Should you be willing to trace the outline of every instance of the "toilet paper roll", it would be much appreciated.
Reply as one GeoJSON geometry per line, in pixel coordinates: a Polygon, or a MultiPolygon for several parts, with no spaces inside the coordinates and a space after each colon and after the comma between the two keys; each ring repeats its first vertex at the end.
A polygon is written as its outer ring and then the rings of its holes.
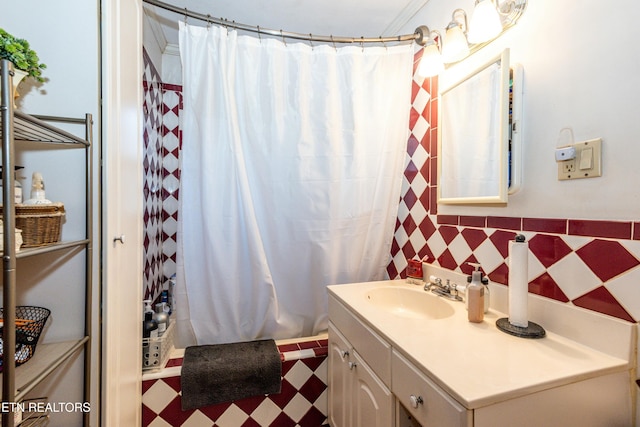
{"type": "Polygon", "coordinates": [[[528,244],[522,235],[517,235],[515,241],[509,241],[509,263],[508,286],[509,312],[509,323],[514,326],[523,327],[528,327],[528,244]]]}

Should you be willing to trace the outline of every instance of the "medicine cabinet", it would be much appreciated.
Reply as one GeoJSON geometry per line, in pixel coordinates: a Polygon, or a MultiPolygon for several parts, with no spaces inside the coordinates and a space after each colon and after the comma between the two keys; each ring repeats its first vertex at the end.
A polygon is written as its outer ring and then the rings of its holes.
{"type": "Polygon", "coordinates": [[[466,73],[452,74],[440,81],[438,137],[438,204],[507,204],[508,194],[514,194],[521,186],[521,143],[522,80],[523,75],[522,66],[509,64],[509,49],[505,49],[497,56],[466,73]]]}

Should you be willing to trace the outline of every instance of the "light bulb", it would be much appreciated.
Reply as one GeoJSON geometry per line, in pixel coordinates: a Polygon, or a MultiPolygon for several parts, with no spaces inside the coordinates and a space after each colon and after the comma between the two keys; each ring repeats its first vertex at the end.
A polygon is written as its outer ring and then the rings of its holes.
{"type": "Polygon", "coordinates": [[[481,43],[491,40],[499,35],[503,29],[497,9],[492,0],[480,0],[476,5],[472,16],[468,36],[469,42],[474,44],[481,43]]]}
{"type": "Polygon", "coordinates": [[[442,54],[443,61],[446,63],[450,63],[459,61],[466,57],[469,53],[469,48],[466,37],[459,25],[452,25],[447,29],[443,45],[442,54]]]}
{"type": "Polygon", "coordinates": [[[434,42],[424,47],[423,53],[420,64],[417,71],[417,74],[423,77],[431,77],[436,75],[440,73],[444,70],[444,66],[442,58],[437,46],[434,42]]]}

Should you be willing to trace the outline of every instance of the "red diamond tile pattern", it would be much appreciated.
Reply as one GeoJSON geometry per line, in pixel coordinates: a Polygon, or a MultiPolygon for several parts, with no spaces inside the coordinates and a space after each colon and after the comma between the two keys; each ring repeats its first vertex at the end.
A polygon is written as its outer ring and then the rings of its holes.
{"type": "MultiPolygon", "coordinates": [[[[265,427],[319,427],[327,424],[327,339],[278,347],[283,360],[282,371],[283,376],[281,393],[272,395],[248,398],[229,403],[224,403],[194,410],[182,411],[180,397],[180,380],[178,376],[143,381],[142,414],[142,426],[213,426],[246,427],[250,426],[265,427]]],[[[181,362],[174,362],[173,366],[180,366],[181,362]]]]}
{"type": "Polygon", "coordinates": [[[179,161],[181,147],[180,112],[182,108],[182,89],[173,85],[163,85],[163,105],[164,105],[162,142],[163,146],[162,165],[162,260],[164,281],[176,273],[176,251],[180,174],[180,165],[179,161]]]}
{"type": "Polygon", "coordinates": [[[571,253],[571,248],[558,236],[539,234],[529,240],[529,249],[538,260],[547,268],[554,264],[564,257],[571,253]]]}
{"type": "Polygon", "coordinates": [[[181,132],[179,124],[180,112],[182,108],[182,86],[163,84],[160,77],[146,51],[143,50],[143,61],[144,65],[143,86],[144,102],[143,106],[144,128],[144,187],[143,191],[144,205],[144,299],[156,300],[166,280],[175,273],[177,220],[180,171],[179,164],[179,155],[181,147],[181,132]]]}
{"type": "Polygon", "coordinates": [[[549,274],[545,272],[529,283],[529,291],[536,294],[550,298],[563,302],[569,302],[569,299],[564,293],[555,281],[549,274]]]}
{"type": "Polygon", "coordinates": [[[162,178],[162,136],[159,131],[162,126],[163,107],[162,84],[158,73],[144,50],[143,51],[143,60],[144,66],[143,83],[144,93],[143,108],[144,128],[143,132],[144,152],[143,164],[144,178],[143,196],[144,200],[144,240],[144,266],[143,273],[144,299],[155,299],[161,289],[162,281],[162,198],[161,194],[162,178]]]}
{"type": "Polygon", "coordinates": [[[573,303],[578,306],[596,311],[626,320],[633,322],[635,321],[628,312],[621,306],[613,295],[607,290],[605,286],[601,286],[593,291],[586,294],[574,300],[573,303]]]}
{"type": "MultiPolygon", "coordinates": [[[[408,259],[417,257],[435,265],[466,274],[471,272],[468,262],[479,262],[492,282],[508,285],[508,243],[519,233],[524,234],[529,242],[529,291],[554,300],[575,305],[632,322],[640,320],[640,293],[635,285],[640,274],[640,231],[640,224],[627,221],[591,221],[557,218],[551,219],[535,218],[459,216],[454,215],[438,216],[436,200],[437,180],[437,79],[424,79],[414,76],[412,88],[412,107],[409,125],[410,134],[407,146],[407,157],[397,223],[387,272],[390,278],[404,278],[408,259]]],[[[417,62],[422,54],[420,50],[414,58],[417,62]]]]}
{"type": "Polygon", "coordinates": [[[604,282],[605,282],[637,266],[640,262],[624,247],[619,242],[595,239],[575,252],[593,272],[604,282]]]}

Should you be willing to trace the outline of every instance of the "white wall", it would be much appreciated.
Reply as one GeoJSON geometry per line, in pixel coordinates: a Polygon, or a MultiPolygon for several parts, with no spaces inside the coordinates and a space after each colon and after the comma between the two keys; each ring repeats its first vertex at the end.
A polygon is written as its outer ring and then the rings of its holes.
{"type": "MultiPolygon", "coordinates": [[[[16,36],[27,39],[47,67],[43,74],[47,81],[42,84],[21,84],[17,107],[26,113],[83,118],[88,112],[94,115],[94,159],[97,166],[98,151],[100,86],[99,57],[99,1],[67,0],[63,4],[41,0],[21,0],[3,8],[1,27],[16,36]]],[[[18,261],[18,304],[40,305],[52,309],[52,314],[43,341],[54,341],[80,337],[84,331],[84,295],[82,291],[84,284],[84,252],[63,252],[64,261],[57,255],[40,256],[18,261]]],[[[50,150],[46,151],[18,149],[18,164],[26,166],[23,183],[28,198],[32,171],[43,172],[48,198],[63,202],[67,211],[66,220],[63,224],[63,239],[84,237],[84,152],[80,150],[50,150]]],[[[78,354],[31,394],[48,396],[50,402],[82,402],[82,356],[78,354]]],[[[60,413],[52,416],[50,426],[81,425],[81,414],[60,413]]],[[[97,425],[99,404],[97,397],[92,399],[93,424],[97,425]]],[[[77,125],[62,125],[70,131],[84,137],[84,128],[77,125]]],[[[94,284],[99,282],[99,261],[96,257],[93,268],[94,284]]],[[[95,379],[100,375],[97,363],[92,370],[95,379]]],[[[94,182],[98,182],[98,168],[94,166],[94,182]]],[[[97,226],[94,231],[94,241],[100,236],[97,226]]],[[[93,351],[96,356],[99,348],[96,344],[93,351]]],[[[97,386],[91,392],[97,396],[97,386]]],[[[100,255],[97,246],[94,253],[100,255]]],[[[97,308],[97,292],[94,299],[97,308]]]]}
{"type": "Polygon", "coordinates": [[[159,24],[156,20],[157,16],[145,8],[143,18],[143,44],[145,51],[146,51],[159,74],[162,75],[162,57],[164,48],[166,45],[166,40],[163,35],[159,24]]]}
{"type": "MultiPolygon", "coordinates": [[[[466,67],[469,62],[491,57],[507,47],[511,49],[511,60],[524,66],[524,168],[523,187],[520,192],[510,197],[508,207],[485,207],[439,206],[439,214],[449,214],[560,218],[637,220],[640,204],[636,182],[640,182],[640,170],[636,163],[640,156],[640,119],[640,60],[635,43],[640,37],[640,27],[637,23],[640,4],[632,0],[620,0],[614,4],[595,0],[575,1],[529,0],[525,13],[514,28],[458,66],[466,67]],[[601,137],[603,141],[603,177],[597,178],[558,182],[554,150],[558,142],[560,129],[571,126],[576,141],[601,137]]],[[[474,2],[470,0],[430,0],[400,32],[411,33],[418,25],[426,25],[443,33],[454,9],[460,7],[471,14],[474,2]]]]}
{"type": "Polygon", "coordinates": [[[162,27],[159,22],[159,18],[152,8],[144,7],[144,14],[143,30],[144,48],[146,51],[159,74],[163,83],[178,85],[182,85],[182,71],[178,45],[169,44],[163,33],[162,27]]]}

